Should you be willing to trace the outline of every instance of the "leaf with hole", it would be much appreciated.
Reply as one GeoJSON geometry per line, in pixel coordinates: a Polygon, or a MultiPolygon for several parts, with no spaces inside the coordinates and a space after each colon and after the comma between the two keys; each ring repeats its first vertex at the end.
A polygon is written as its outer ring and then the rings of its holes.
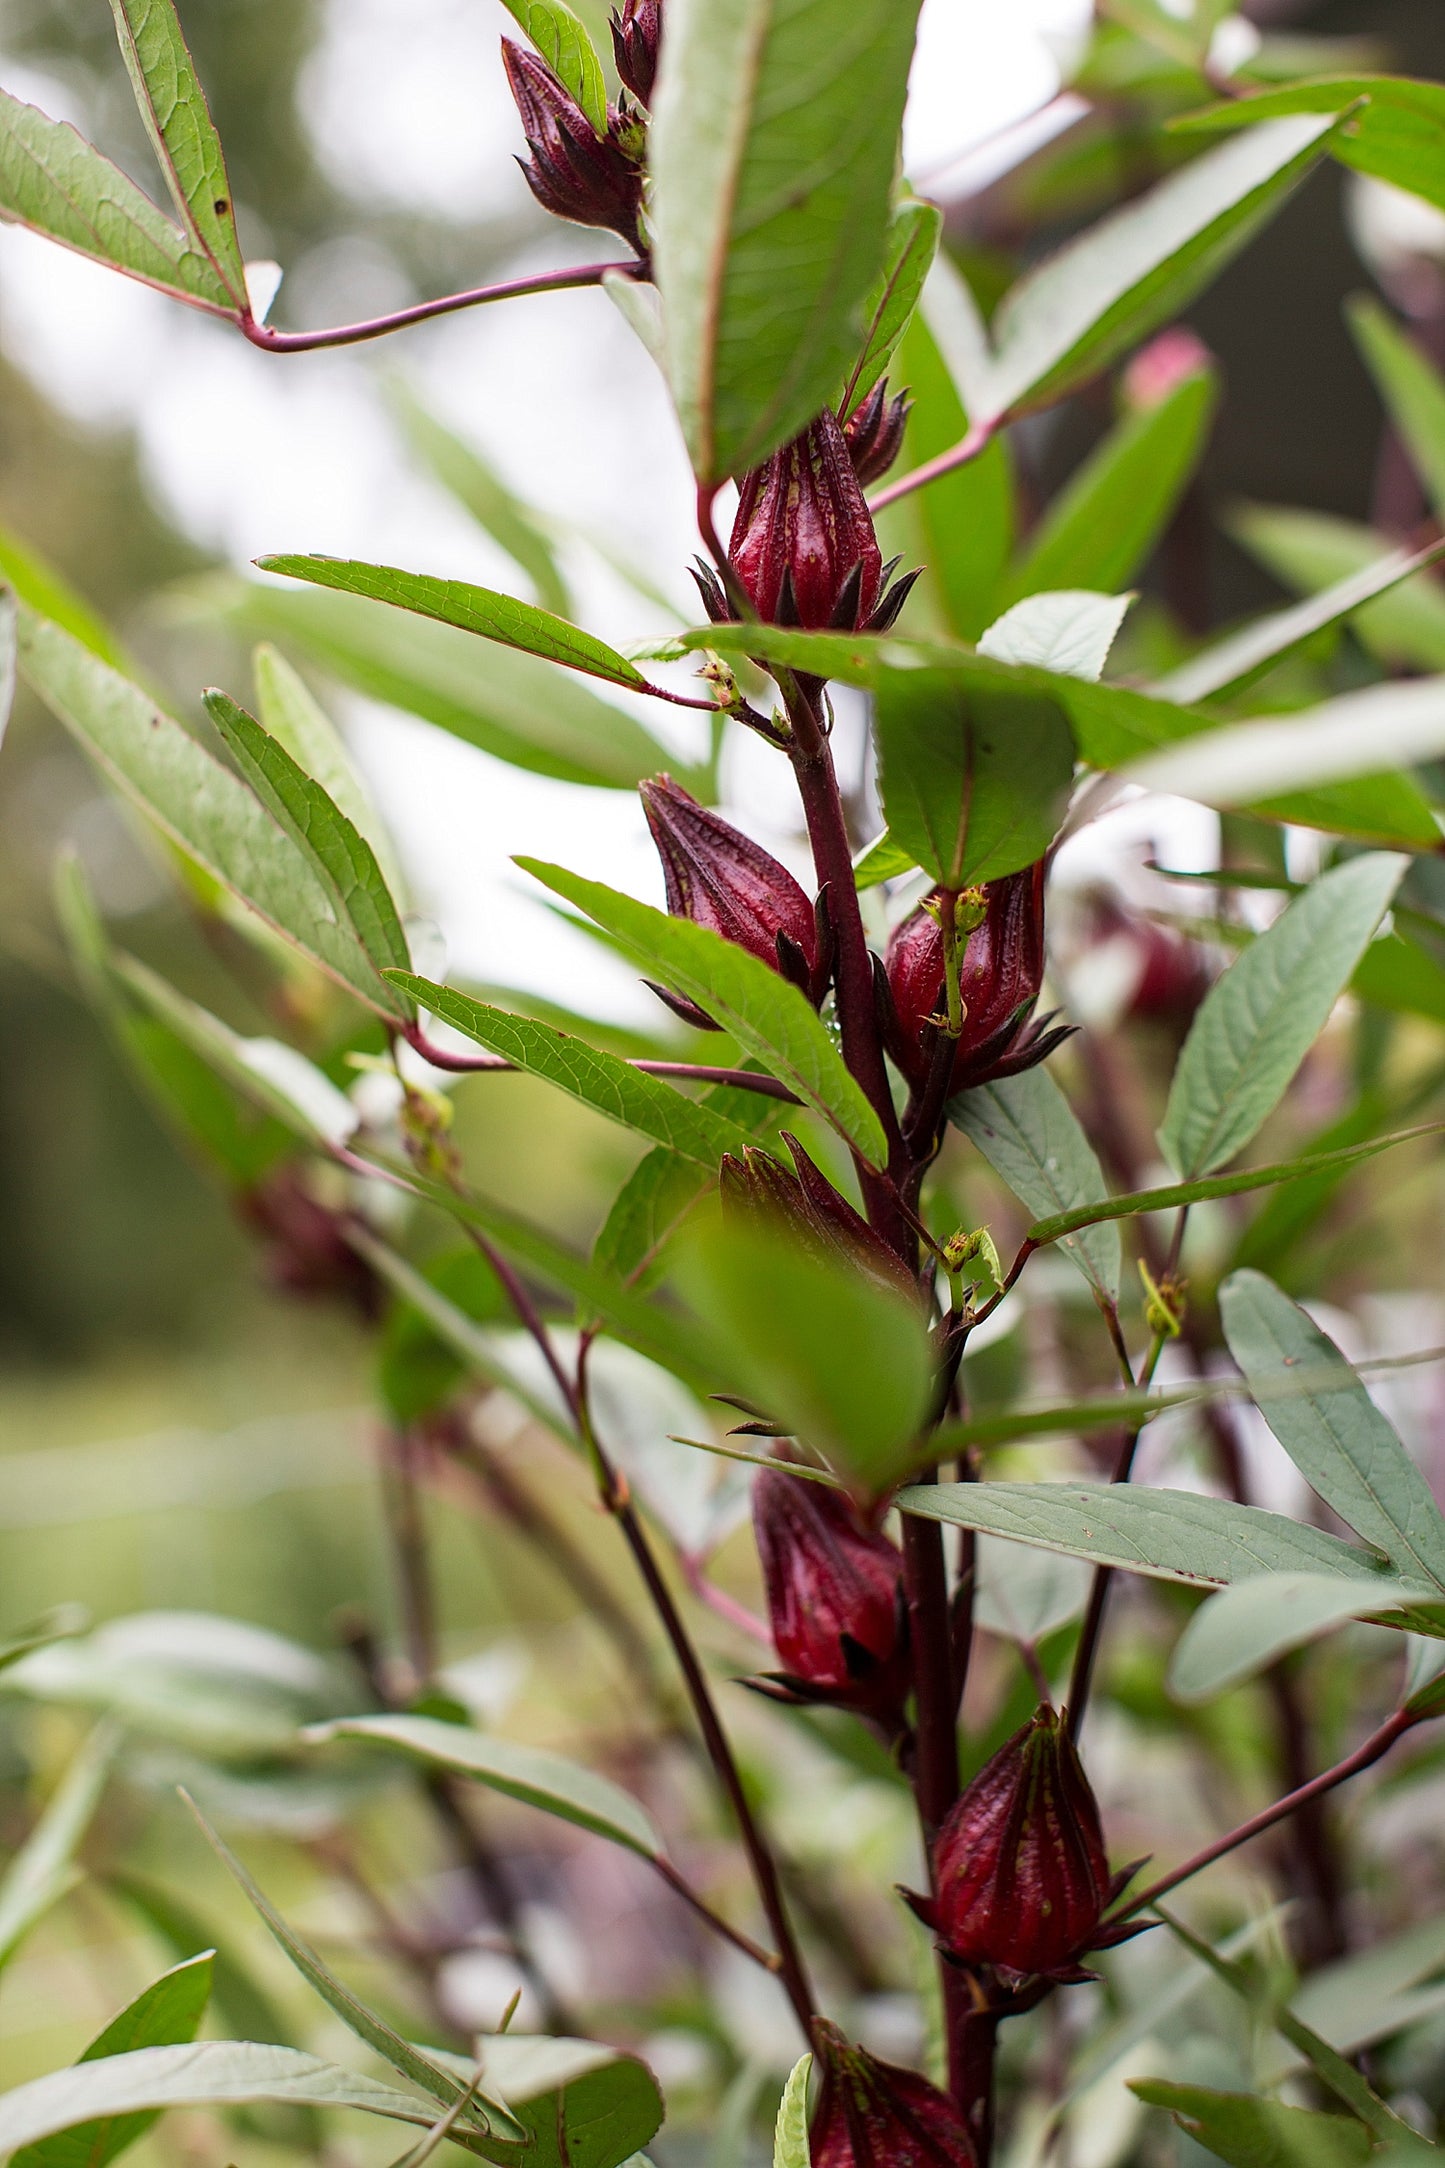
{"type": "Polygon", "coordinates": [[[120,46],[144,123],[181,219],[196,246],[210,262],[236,312],[248,311],[245,267],[237,235],[232,193],[221,144],[179,24],[173,0],[111,0],[120,46]]]}

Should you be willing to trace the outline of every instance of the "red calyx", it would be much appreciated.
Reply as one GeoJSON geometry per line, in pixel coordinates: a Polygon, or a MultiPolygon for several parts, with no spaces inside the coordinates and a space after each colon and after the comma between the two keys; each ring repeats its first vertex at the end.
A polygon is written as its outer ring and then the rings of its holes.
{"type": "Polygon", "coordinates": [[[381,1286],[371,1268],[346,1240],[338,1214],[311,1192],[298,1166],[282,1164],[237,1198],[237,1209],[245,1224],[262,1239],[266,1277],[276,1286],[305,1297],[330,1297],[350,1303],[366,1319],[375,1319],[381,1308],[381,1286]]]}
{"type": "MultiPolygon", "coordinates": [[[[664,775],[639,787],[646,817],[663,866],[669,913],[705,926],[744,949],[798,985],[815,1005],[821,1001],[831,970],[831,946],[825,912],[813,904],[789,871],[761,847],[664,775]]],[[[692,1004],[664,992],[662,997],[690,1022],[710,1030],[718,1027],[692,1004]]]]}
{"type": "Polygon", "coordinates": [[[888,1287],[917,1296],[917,1283],[904,1263],[852,1204],[837,1190],[795,1137],[786,1131],[780,1132],[798,1171],[793,1175],[771,1154],[754,1146],[740,1158],[724,1154],[719,1175],[722,1206],[727,1215],[776,1227],[805,1250],[827,1257],[841,1258],[888,1287]]]}
{"type": "Polygon", "coordinates": [[[893,1737],[901,1728],[910,1678],[901,1554],[886,1536],[860,1529],[844,1496],[822,1483],[769,1468],[757,1477],[753,1494],[753,1518],[775,1647],[785,1670],[755,1683],[776,1698],[798,1702],[820,1702],[848,1708],[877,1722],[893,1737]]]}
{"type": "Polygon", "coordinates": [[[621,115],[610,115],[607,135],[601,137],[549,67],[534,54],[505,38],[502,42],[504,64],[532,157],[519,163],[536,199],[553,215],[587,226],[608,228],[620,234],[641,258],[646,254],[641,234],[642,167],[620,136],[626,125],[621,115]]]}
{"type": "Polygon", "coordinates": [[[625,0],[620,15],[614,11],[609,20],[617,72],[622,82],[646,107],[650,105],[655,81],[662,31],[662,0],[625,0]]]}
{"type": "Polygon", "coordinates": [[[865,489],[881,479],[893,465],[901,448],[911,403],[906,391],[889,400],[886,380],[881,380],[848,419],[844,427],[845,440],[859,485],[865,489]]]}
{"type": "MultiPolygon", "coordinates": [[[[966,1013],[953,1062],[948,1094],[1015,1074],[1040,1062],[1069,1035],[1069,1028],[1047,1029],[1048,1020],[1030,1022],[1044,974],[1044,860],[1031,867],[984,885],[985,918],[967,937],[960,967],[960,989],[966,1013]]],[[[930,1073],[945,1003],[944,942],[939,922],[923,904],[897,928],[888,946],[885,969],[894,1014],[889,1031],[889,1050],[911,1084],[922,1086],[930,1073]]]]}
{"type": "Polygon", "coordinates": [[[820,2019],[813,2028],[821,2089],[808,2140],[813,2168],[929,2168],[975,2168],[976,2156],[962,2115],[951,2099],[919,2074],[885,2063],[849,2042],[835,2026],[820,2019]]]}
{"type": "Polygon", "coordinates": [[[962,1794],[943,1823],[934,1847],[936,1897],[908,1900],[935,1932],[946,1956],[972,1969],[991,1968],[1011,1977],[1040,1976],[1063,1981],[1089,1977],[1080,1964],[1084,1955],[1140,1932],[1140,1927],[1102,1928],[1103,1911],[1134,1870],[1111,1879],[1096,1801],[1075,1748],[1057,1712],[1045,1707],[1001,1748],[962,1794]]]}

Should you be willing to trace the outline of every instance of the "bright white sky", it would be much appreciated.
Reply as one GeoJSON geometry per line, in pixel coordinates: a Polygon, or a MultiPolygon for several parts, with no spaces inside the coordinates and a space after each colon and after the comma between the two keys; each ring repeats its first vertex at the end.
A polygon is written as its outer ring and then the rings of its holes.
{"type": "MultiPolygon", "coordinates": [[[[693,550],[689,482],[672,416],[652,366],[606,301],[594,293],[552,296],[466,315],[361,351],[280,358],[261,355],[223,328],[13,228],[0,228],[0,342],[78,422],[134,426],[150,487],[181,528],[240,567],[267,550],[323,550],[506,585],[513,571],[449,500],[410,471],[380,396],[386,371],[404,372],[537,503],[624,539],[690,617],[695,609],[681,569],[693,550]]],[[[356,701],[342,710],[412,872],[418,905],[441,921],[452,971],[564,993],[584,970],[590,994],[638,1014],[636,983],[526,898],[510,854],[535,850],[660,899],[660,878],[636,801],[626,793],[576,790],[515,772],[434,730],[356,701]]],[[[352,195],[471,219],[524,204],[516,121],[497,60],[496,37],[510,23],[496,0],[331,0],[329,24],[303,91],[332,178],[352,195]]],[[[926,0],[905,141],[910,170],[923,184],[1056,93],[1060,66],[1090,13],[1087,0],[926,0]]],[[[732,759],[728,795],[755,828],[789,820],[776,760],[748,740],[732,759]]],[[[588,622],[622,642],[662,629],[658,614],[594,575],[580,583],[588,622]]],[[[286,321],[334,321],[326,290],[345,269],[326,253],[291,270],[286,321]]],[[[58,85],[0,60],[7,88],[84,127],[85,119],[58,85]]],[[[516,269],[539,268],[591,243],[555,227],[516,269]]],[[[377,290],[377,308],[411,298],[377,290]]]]}

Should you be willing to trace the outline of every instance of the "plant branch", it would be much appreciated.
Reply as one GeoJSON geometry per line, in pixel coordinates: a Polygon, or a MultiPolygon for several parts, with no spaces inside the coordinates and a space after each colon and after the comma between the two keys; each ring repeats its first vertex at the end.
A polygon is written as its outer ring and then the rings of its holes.
{"type": "MultiPolygon", "coordinates": [[[[798,1105],[796,1096],[777,1079],[757,1071],[652,1058],[634,1058],[627,1064],[642,1073],[666,1078],[749,1090],[798,1105]]],[[[451,1052],[432,1041],[417,1024],[404,1025],[401,1032],[407,1044],[433,1067],[454,1074],[493,1073],[518,1073],[517,1065],[504,1057],[484,1052],[474,1055],[451,1052]]]]}
{"type": "Polygon", "coordinates": [[[973,426],[958,444],[896,480],[869,498],[869,510],[875,515],[894,502],[939,478],[971,462],[986,449],[998,427],[997,421],[973,426]]]}
{"type": "Polygon", "coordinates": [[[469,289],[370,319],[314,331],[280,332],[256,320],[249,310],[235,319],[248,342],[265,352],[294,353],[361,343],[421,322],[488,303],[542,293],[600,285],[607,272],[635,276],[639,266],[631,259],[570,268],[523,279],[469,289]]]}

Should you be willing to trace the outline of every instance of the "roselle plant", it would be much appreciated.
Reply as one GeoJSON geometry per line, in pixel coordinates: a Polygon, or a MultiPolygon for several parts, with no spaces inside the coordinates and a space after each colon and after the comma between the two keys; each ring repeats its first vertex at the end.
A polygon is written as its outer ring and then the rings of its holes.
{"type": "MultiPolygon", "coordinates": [[[[1091,67],[1130,37],[1183,87],[1171,171],[1026,271],[985,316],[941,244],[941,213],[897,180],[917,0],[624,0],[605,60],[563,0],[515,0],[503,58],[541,208],[618,237],[613,257],[328,330],[273,330],[241,247],[226,162],[170,0],[112,0],[125,60],[174,202],[171,216],[68,127],[0,93],[0,206],[9,217],[216,316],[274,355],[368,340],[433,315],[570,285],[620,309],[667,377],[695,477],[702,624],[622,653],[550,608],[425,571],[285,555],[228,610],[306,660],[559,780],[640,789],[667,909],[551,863],[518,861],[660,997],[649,1052],[594,1019],[528,1013],[423,974],[387,832],[308,686],[274,645],[256,651],[254,706],[211,688],[205,734],[170,717],[54,577],[7,543],[6,655],[146,827],[246,988],[267,987],[278,1035],[250,1037],[114,945],[76,857],[58,868],[57,908],[80,982],[164,1116],[225,1185],[279,1287],[343,1305],[377,1340],[404,1649],[347,1620],[348,1678],[262,1635],[166,1645],[59,1612],[0,1651],[15,1693],[106,1711],[0,1885],[0,1961],[64,1890],[107,1776],[180,1695],[210,1712],[212,1777],[229,1751],[356,1789],[407,1769],[501,1934],[542,2030],[455,2038],[427,1947],[371,1893],[394,1955],[429,1995],[421,2046],[340,1980],[212,1828],[244,1788],[196,1778],[201,1827],[288,1959],[388,2078],[254,2038],[195,2040],[218,1971],[179,1893],[129,1892],[178,1959],[75,2064],[0,2096],[0,2144],[37,2168],[111,2159],[167,2107],[288,2110],[278,2141],[317,2150],[316,2110],[384,2117],[493,2161],[617,2168],[658,2137],[663,2101],[624,2024],[577,2034],[477,1803],[495,1793],[626,1853],[796,2027],[776,2129],[777,2168],[1043,2162],[1060,2133],[1081,2159],[1399,2163],[1438,2154],[1439,2076],[1378,2051],[1433,2011],[1445,1930],[1411,1890],[1402,1934],[1369,1936],[1332,1794],[1379,1763],[1430,1774],[1445,1636],[1445,1522],[1430,1483],[1333,1339],[1292,1296],[1298,1247],[1358,1167],[1437,1135],[1438,1074],[1374,1069],[1341,1119],[1314,1135],[1294,1084],[1342,999],[1439,1019],[1441,678],[1390,673],[1440,667],[1435,528],[1311,557],[1281,513],[1251,531],[1307,596],[1216,641],[1122,633],[1130,596],[1201,455],[1216,391],[1209,354],[1173,320],[1317,166],[1334,159],[1445,209],[1445,91],[1388,75],[1292,80],[1283,61],[1221,79],[1215,6],[1110,8],[1091,67]],[[460,1480],[567,1578],[630,1676],[635,1734],[587,1766],[475,1722],[439,1667],[419,1492],[460,1480]],[[1134,1039],[1050,995],[1051,869],[1067,839],[1138,788],[1189,797],[1225,816],[1215,918],[1074,905],[1075,939],[1129,949],[1134,1039]],[[539,1078],[646,1142],[587,1254],[478,1189],[450,1123],[457,1080],[515,1070],[539,1078]],[[834,1762],[913,1802],[917,1888],[818,1888],[737,1734],[765,1720],[834,1762]],[[1108,1666],[1149,1723],[1198,1741],[1234,1816],[1200,1848],[1165,1826],[1145,1861],[1096,1796],[1091,1709],[1108,1666]],[[1127,404],[1080,478],[1015,538],[1009,476],[1024,423],[1120,364],[1127,404]],[[479,1419],[500,1402],[571,1448],[630,1567],[655,1638],[479,1419]],[[709,1455],[751,1505],[770,1653],[734,1657],[756,1622],[713,1561],[730,1521],[681,1535],[679,1454],[709,1455]],[[717,810],[720,765],[745,731],[791,781],[812,867],[805,880],[717,810]],[[1256,2051],[1211,2084],[1154,2029],[1216,1980],[1239,2006],[1256,2051]],[[865,2033],[881,1907],[917,1960],[919,2069],[865,2033]],[[1196,1912],[1195,1877],[1249,1845],[1274,1901],[1229,1921],[1196,1912]],[[1158,2116],[1101,2150],[1088,2087],[1138,2049],[1127,2078],[1158,2116]],[[1000,1384],[986,1357],[1021,1314],[1061,1318],[1061,1347],[1000,1384]],[[1302,1477],[1296,1518],[1261,1504],[1248,1403],[1302,1477]],[[1162,1415],[1197,1426],[1203,1485],[1158,1482],[1150,1445],[1162,1415]],[[676,1767],[742,1862],[747,1889],[707,1869],[676,1767]],[[691,766],[639,721],[650,699],[697,715],[691,766]],[[656,1406],[690,1409],[670,1458],[630,1454],[656,1406]],[[836,751],[865,697],[875,760],[856,789],[836,751]],[[1206,1705],[1230,1688],[1260,1717],[1258,1750],[1206,1705]]],[[[1395,431],[1433,493],[1445,472],[1445,385],[1394,319],[1368,303],[1356,322],[1395,431]]],[[[760,2081],[745,2068],[711,2158],[741,2160],[760,2081]]],[[[515,516],[510,535],[562,602],[541,527],[515,516]]]]}

